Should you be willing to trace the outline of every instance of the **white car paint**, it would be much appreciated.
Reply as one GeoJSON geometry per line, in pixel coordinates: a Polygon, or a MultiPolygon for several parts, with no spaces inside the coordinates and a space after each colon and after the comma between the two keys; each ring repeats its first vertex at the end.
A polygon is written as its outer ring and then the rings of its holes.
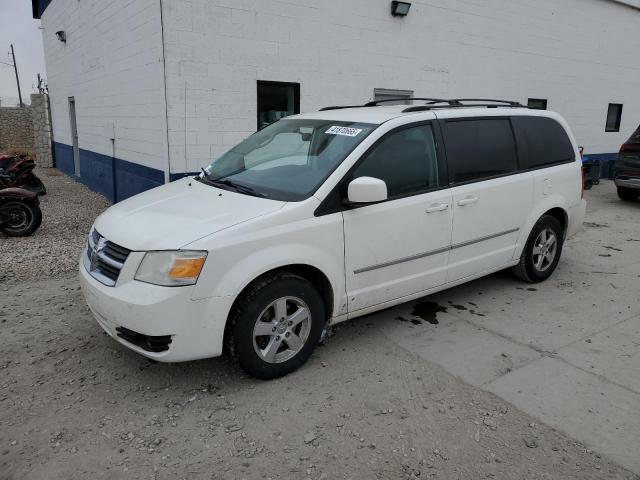
{"type": "Polygon", "coordinates": [[[380,124],[372,133],[349,154],[312,196],[300,202],[283,202],[249,196],[205,185],[187,178],[143,193],[110,208],[98,218],[94,226],[105,238],[131,250],[114,287],[103,285],[87,272],[85,251],[80,260],[81,285],[88,303],[101,326],[118,341],[141,354],[162,361],[179,361],[221,355],[226,322],[232,305],[244,288],[265,272],[289,265],[308,266],[322,273],[330,285],[330,323],[336,323],[432,293],[516,264],[533,225],[545,211],[561,207],[568,215],[568,236],[581,226],[585,205],[580,193],[580,157],[574,139],[565,121],[556,114],[524,109],[509,109],[508,114],[554,117],[568,132],[575,149],[575,162],[342,211],[315,216],[317,208],[360,157],[387,132],[402,125],[441,118],[504,115],[504,109],[471,108],[402,113],[402,106],[324,111],[299,115],[294,118],[341,120],[380,124]],[[140,282],[133,279],[146,251],[168,249],[206,250],[208,255],[196,285],[180,287],[163,287],[140,282]],[[173,335],[169,351],[150,353],[117,337],[118,325],[146,335],[173,335]],[[510,231],[482,242],[477,240],[510,231]]]}

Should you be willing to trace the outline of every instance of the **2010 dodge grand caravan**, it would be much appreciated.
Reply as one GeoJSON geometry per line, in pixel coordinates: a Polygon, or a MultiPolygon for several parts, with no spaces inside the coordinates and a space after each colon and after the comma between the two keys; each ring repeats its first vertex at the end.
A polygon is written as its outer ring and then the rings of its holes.
{"type": "Polygon", "coordinates": [[[525,281],[538,282],[550,276],[559,261],[564,240],[580,227],[584,214],[580,154],[567,123],[556,113],[525,109],[511,102],[422,99],[426,105],[339,107],[285,118],[252,135],[209,165],[200,175],[161,186],[112,206],[96,220],[80,260],[81,283],[86,300],[102,328],[126,347],[155,360],[173,362],[217,356],[226,351],[238,357],[242,368],[258,378],[272,378],[292,371],[308,359],[327,324],[333,324],[398,304],[510,267],[525,281]]]}

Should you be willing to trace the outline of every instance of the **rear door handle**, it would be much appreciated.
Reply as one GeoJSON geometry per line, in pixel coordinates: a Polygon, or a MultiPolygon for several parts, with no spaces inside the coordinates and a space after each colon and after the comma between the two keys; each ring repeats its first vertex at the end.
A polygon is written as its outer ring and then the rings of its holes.
{"type": "Polygon", "coordinates": [[[462,199],[456,203],[460,206],[465,206],[474,204],[478,202],[478,197],[474,196],[470,196],[462,199]]]}
{"type": "Polygon", "coordinates": [[[442,203],[438,204],[433,204],[426,208],[426,213],[432,213],[446,210],[450,206],[446,203],[442,203]]]}

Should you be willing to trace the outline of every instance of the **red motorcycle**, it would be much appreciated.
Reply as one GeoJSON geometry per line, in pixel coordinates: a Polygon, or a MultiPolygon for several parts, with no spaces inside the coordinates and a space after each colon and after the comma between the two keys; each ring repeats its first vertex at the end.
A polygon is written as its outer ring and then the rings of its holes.
{"type": "Polygon", "coordinates": [[[12,156],[6,155],[0,155],[0,188],[22,188],[34,192],[39,195],[46,195],[46,189],[43,183],[33,172],[36,163],[25,155],[12,156]]]}
{"type": "Polygon", "coordinates": [[[41,223],[42,219],[42,214],[39,204],[38,195],[34,192],[29,191],[21,188],[8,188],[0,190],[0,231],[10,236],[26,236],[30,235],[37,230],[41,223]]]}

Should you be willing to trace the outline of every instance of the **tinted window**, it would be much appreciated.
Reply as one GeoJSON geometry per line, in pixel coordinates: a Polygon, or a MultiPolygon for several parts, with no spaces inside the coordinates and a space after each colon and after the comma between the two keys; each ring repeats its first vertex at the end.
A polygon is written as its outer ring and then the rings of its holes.
{"type": "Polygon", "coordinates": [[[573,146],[563,127],[556,121],[550,118],[538,117],[514,117],[512,119],[518,140],[520,152],[520,165],[522,169],[536,168],[541,166],[571,161],[575,158],[573,146]]]}
{"type": "Polygon", "coordinates": [[[390,198],[421,192],[438,186],[438,173],[436,149],[432,128],[428,125],[422,125],[397,131],[388,135],[370,152],[359,166],[355,169],[353,178],[368,176],[386,181],[389,199],[390,198]]]}
{"type": "Polygon", "coordinates": [[[454,183],[459,183],[497,176],[517,171],[517,158],[514,138],[509,119],[475,119],[459,121],[446,121],[443,125],[444,140],[449,168],[450,180],[454,183]]]}

